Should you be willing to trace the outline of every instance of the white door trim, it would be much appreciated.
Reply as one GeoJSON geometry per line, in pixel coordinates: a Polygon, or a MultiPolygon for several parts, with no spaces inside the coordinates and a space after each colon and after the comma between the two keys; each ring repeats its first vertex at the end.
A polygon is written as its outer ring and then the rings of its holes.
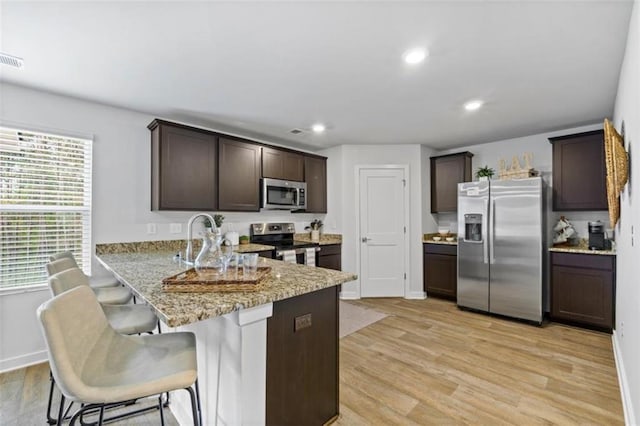
{"type": "Polygon", "coordinates": [[[403,170],[404,174],[405,184],[403,188],[404,212],[404,221],[406,228],[406,232],[404,235],[404,266],[406,274],[406,278],[404,282],[404,298],[409,298],[411,293],[410,288],[411,279],[410,262],[410,240],[409,236],[412,235],[411,231],[409,210],[410,206],[408,197],[410,185],[410,168],[409,164],[375,164],[371,165],[354,165],[355,194],[354,201],[354,210],[356,213],[356,222],[355,226],[357,238],[356,245],[356,266],[359,276],[357,283],[357,299],[362,298],[361,293],[362,283],[359,277],[362,277],[361,268],[361,250],[360,205],[360,171],[370,169],[398,169],[403,170]]]}

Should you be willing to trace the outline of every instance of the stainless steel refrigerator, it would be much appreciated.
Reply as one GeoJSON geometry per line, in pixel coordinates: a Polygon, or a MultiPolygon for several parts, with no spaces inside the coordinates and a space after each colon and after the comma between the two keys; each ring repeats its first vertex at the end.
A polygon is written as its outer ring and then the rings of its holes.
{"type": "Polygon", "coordinates": [[[515,180],[458,183],[458,267],[457,302],[458,306],[541,323],[543,311],[543,184],[540,177],[515,180]]]}

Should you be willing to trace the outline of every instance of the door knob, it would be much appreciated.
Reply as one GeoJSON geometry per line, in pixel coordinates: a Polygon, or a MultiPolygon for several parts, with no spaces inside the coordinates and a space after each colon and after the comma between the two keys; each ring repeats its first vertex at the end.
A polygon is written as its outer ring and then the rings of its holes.
{"type": "Polygon", "coordinates": [[[366,237],[362,237],[361,241],[364,243],[368,242],[369,240],[370,242],[370,239],[366,237]]]}

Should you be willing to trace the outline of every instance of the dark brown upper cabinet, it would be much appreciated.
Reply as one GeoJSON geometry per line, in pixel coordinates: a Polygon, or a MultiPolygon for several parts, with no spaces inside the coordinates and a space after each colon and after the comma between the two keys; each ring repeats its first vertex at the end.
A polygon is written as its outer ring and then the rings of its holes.
{"type": "Polygon", "coordinates": [[[259,186],[261,170],[261,145],[228,138],[220,136],[218,142],[219,149],[218,153],[219,191],[219,210],[226,211],[260,211],[260,190],[259,186]]]}
{"type": "Polygon", "coordinates": [[[306,212],[313,213],[327,213],[327,179],[326,158],[306,155],[304,158],[305,182],[307,183],[307,205],[306,212]]]}
{"type": "Polygon", "coordinates": [[[264,147],[262,153],[262,177],[295,181],[304,181],[304,156],[300,154],[284,150],[272,148],[264,147]]]}
{"type": "Polygon", "coordinates": [[[206,131],[156,119],[148,127],[151,131],[152,174],[151,183],[151,210],[200,210],[210,211],[218,209],[217,154],[217,143],[215,134],[206,131]]]}
{"type": "Polygon", "coordinates": [[[607,210],[605,157],[604,148],[604,134],[603,130],[587,132],[548,139],[553,144],[553,210],[557,211],[598,210],[607,210]]]}
{"type": "Polygon", "coordinates": [[[453,212],[457,211],[457,184],[463,182],[468,182],[472,180],[472,160],[473,154],[469,152],[463,152],[452,154],[432,157],[430,158],[431,174],[431,213],[449,212],[453,212]]]}

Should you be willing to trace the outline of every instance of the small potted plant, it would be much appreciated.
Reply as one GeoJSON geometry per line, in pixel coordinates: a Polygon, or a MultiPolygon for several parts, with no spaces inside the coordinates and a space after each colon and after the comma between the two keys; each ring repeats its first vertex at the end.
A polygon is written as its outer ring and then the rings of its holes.
{"type": "Polygon", "coordinates": [[[239,235],[239,243],[242,245],[249,244],[250,238],[249,240],[249,236],[245,235],[241,235],[240,237],[239,235]]]}
{"type": "Polygon", "coordinates": [[[493,168],[488,167],[488,165],[483,166],[485,167],[480,167],[476,172],[476,177],[477,177],[479,181],[485,181],[490,179],[490,178],[494,176],[495,172],[493,168]]]}
{"type": "MultiPolygon", "coordinates": [[[[218,229],[220,229],[223,223],[225,218],[222,214],[216,214],[213,216],[215,224],[218,229]]],[[[212,228],[212,225],[209,219],[205,217],[203,221],[205,228],[212,228]]]]}
{"type": "Polygon", "coordinates": [[[309,226],[305,227],[305,230],[310,230],[311,234],[311,241],[314,242],[319,242],[320,240],[320,231],[323,225],[322,221],[318,219],[316,219],[311,222],[309,226]]]}

